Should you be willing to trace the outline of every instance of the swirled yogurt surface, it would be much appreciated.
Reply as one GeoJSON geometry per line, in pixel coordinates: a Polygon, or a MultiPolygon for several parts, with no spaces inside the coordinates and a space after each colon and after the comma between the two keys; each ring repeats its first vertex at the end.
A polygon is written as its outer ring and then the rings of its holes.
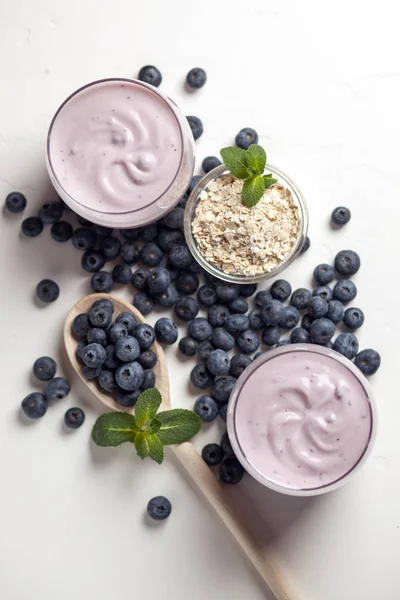
{"type": "Polygon", "coordinates": [[[265,477],[277,485],[294,489],[309,489],[321,487],[340,479],[354,467],[363,455],[370,439],[372,422],[371,409],[367,395],[355,375],[339,361],[324,355],[311,352],[293,351],[275,357],[265,362],[250,375],[240,390],[235,409],[234,420],[237,440],[247,461],[265,477]]]}
{"type": "Polygon", "coordinates": [[[64,105],[56,117],[51,130],[49,148],[49,153],[53,170],[60,184],[73,199],[88,208],[103,212],[127,212],[142,208],[157,200],[171,184],[179,168],[182,151],[182,142],[180,126],[171,108],[158,94],[136,83],[122,80],[107,80],[89,85],[72,96],[64,105]]]}

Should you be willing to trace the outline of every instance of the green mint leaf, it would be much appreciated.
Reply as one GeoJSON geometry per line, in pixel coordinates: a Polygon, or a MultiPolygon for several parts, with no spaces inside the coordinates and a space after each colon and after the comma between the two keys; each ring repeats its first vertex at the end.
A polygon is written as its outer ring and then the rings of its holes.
{"type": "Polygon", "coordinates": [[[272,177],[272,174],[268,174],[263,176],[265,187],[265,189],[269,189],[273,184],[277,183],[278,180],[272,177]]]}
{"type": "Polygon", "coordinates": [[[172,409],[174,410],[162,411],[156,416],[161,422],[161,427],[157,433],[157,434],[163,445],[167,445],[183,443],[191,438],[199,432],[202,422],[199,416],[195,413],[189,410],[181,409],[172,409]]]}
{"type": "Polygon", "coordinates": [[[151,388],[144,391],[139,397],[136,403],[135,408],[135,416],[137,424],[139,428],[147,424],[154,418],[161,404],[162,399],[159,391],[155,388],[151,388]]]}
{"type": "Polygon", "coordinates": [[[161,428],[161,424],[162,424],[160,420],[156,418],[154,418],[150,423],[148,426],[149,430],[149,433],[154,434],[152,433],[157,433],[160,428],[161,428]]]}
{"type": "Polygon", "coordinates": [[[266,163],[267,157],[265,152],[263,148],[257,144],[253,144],[249,146],[247,151],[246,160],[248,168],[251,169],[254,175],[262,175],[264,171],[266,163]]]}
{"type": "Polygon", "coordinates": [[[242,193],[242,199],[245,205],[249,207],[255,206],[261,198],[265,190],[265,182],[262,176],[258,175],[245,181],[243,186],[242,193]]]}
{"type": "Polygon", "coordinates": [[[140,432],[136,434],[135,443],[135,447],[138,455],[142,460],[148,457],[152,458],[154,460],[160,465],[163,461],[164,453],[162,444],[160,440],[156,434],[149,434],[144,432],[140,432]]]}
{"type": "Polygon", "coordinates": [[[225,165],[230,172],[236,177],[240,179],[245,179],[252,175],[252,172],[248,169],[247,164],[247,153],[245,150],[235,147],[225,147],[220,152],[225,165]]]}
{"type": "Polygon", "coordinates": [[[143,432],[139,432],[136,436],[135,441],[135,446],[137,453],[137,454],[142,460],[148,457],[149,455],[149,447],[148,440],[149,434],[143,432]]]}
{"type": "Polygon", "coordinates": [[[126,413],[118,412],[102,414],[94,424],[92,431],[92,440],[99,446],[117,446],[123,443],[128,442],[134,443],[136,435],[139,430],[134,416],[126,413]]]}

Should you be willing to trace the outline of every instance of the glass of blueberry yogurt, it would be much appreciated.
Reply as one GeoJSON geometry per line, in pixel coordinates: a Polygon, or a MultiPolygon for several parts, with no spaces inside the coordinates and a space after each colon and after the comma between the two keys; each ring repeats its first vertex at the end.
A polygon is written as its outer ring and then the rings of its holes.
{"type": "Polygon", "coordinates": [[[227,417],[228,434],[235,454],[245,469],[257,480],[267,487],[285,494],[297,496],[308,496],[319,495],[340,487],[363,465],[372,448],[377,426],[377,416],[375,403],[369,383],[357,367],[349,360],[335,351],[325,347],[307,344],[295,344],[274,349],[256,359],[244,372],[235,385],[229,403],[227,417]]]}

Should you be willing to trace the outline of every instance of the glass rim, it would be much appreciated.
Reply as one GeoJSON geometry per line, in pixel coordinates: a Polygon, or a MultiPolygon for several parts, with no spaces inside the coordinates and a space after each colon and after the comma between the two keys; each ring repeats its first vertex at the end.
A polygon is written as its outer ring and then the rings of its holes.
{"type": "Polygon", "coordinates": [[[290,254],[276,267],[270,272],[253,275],[241,275],[226,273],[206,260],[198,248],[192,229],[192,222],[195,209],[197,205],[200,194],[208,185],[212,181],[230,172],[224,164],[219,165],[208,173],[200,180],[192,191],[185,208],[184,231],[186,242],[191,252],[195,259],[204,270],[222,280],[231,283],[243,284],[256,283],[270,279],[281,273],[292,264],[295,259],[300,253],[305,241],[307,235],[309,219],[307,205],[304,197],[299,187],[285,172],[271,164],[267,163],[265,167],[266,171],[278,176],[279,182],[290,190],[299,210],[300,228],[298,236],[290,254]]]}
{"type": "Polygon", "coordinates": [[[293,344],[272,349],[266,352],[250,364],[244,371],[235,384],[230,397],[227,413],[227,429],[230,441],[236,457],[248,473],[260,483],[266,487],[282,494],[294,496],[313,496],[320,495],[338,488],[346,482],[350,476],[364,464],[372,449],[376,437],[378,417],[375,398],[370,383],[357,367],[347,358],[332,349],[312,344],[293,344]],[[236,419],[236,409],[241,391],[248,378],[265,363],[281,355],[295,352],[306,352],[316,354],[321,354],[339,362],[347,368],[357,380],[363,389],[368,403],[370,418],[370,428],[367,442],[363,451],[358,459],[348,470],[335,480],[317,487],[301,488],[292,488],[277,484],[267,477],[248,460],[237,436],[236,419]]]}
{"type": "Polygon", "coordinates": [[[54,114],[48,129],[46,141],[46,162],[56,183],[66,196],[85,210],[98,215],[129,215],[142,211],[143,207],[132,209],[125,211],[103,211],[94,209],[89,207],[72,196],[65,188],[60,181],[54,168],[51,157],[50,144],[52,131],[58,116],[69,101],[86,89],[96,85],[111,82],[125,82],[141,86],[158,96],[166,103],[174,116],[178,125],[181,143],[181,153],[178,167],[170,184],[155,200],[146,205],[146,208],[156,204],[172,187],[175,182],[182,167],[185,143],[182,131],[182,125],[178,117],[176,110],[178,107],[169,97],[161,93],[158,89],[151,85],[139,80],[129,78],[117,77],[99,79],[88,83],[80,87],[70,94],[59,106],[54,114]]]}

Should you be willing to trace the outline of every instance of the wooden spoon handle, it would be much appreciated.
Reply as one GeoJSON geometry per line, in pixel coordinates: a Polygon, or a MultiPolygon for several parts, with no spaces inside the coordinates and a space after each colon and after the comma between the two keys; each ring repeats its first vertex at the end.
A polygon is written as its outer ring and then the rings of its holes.
{"type": "Polygon", "coordinates": [[[236,541],[262,579],[266,584],[277,600],[300,600],[291,589],[288,583],[280,572],[273,554],[273,548],[263,548],[249,532],[244,524],[233,511],[225,487],[218,482],[213,472],[205,463],[191,442],[187,442],[182,444],[170,447],[192,480],[236,541]]]}

